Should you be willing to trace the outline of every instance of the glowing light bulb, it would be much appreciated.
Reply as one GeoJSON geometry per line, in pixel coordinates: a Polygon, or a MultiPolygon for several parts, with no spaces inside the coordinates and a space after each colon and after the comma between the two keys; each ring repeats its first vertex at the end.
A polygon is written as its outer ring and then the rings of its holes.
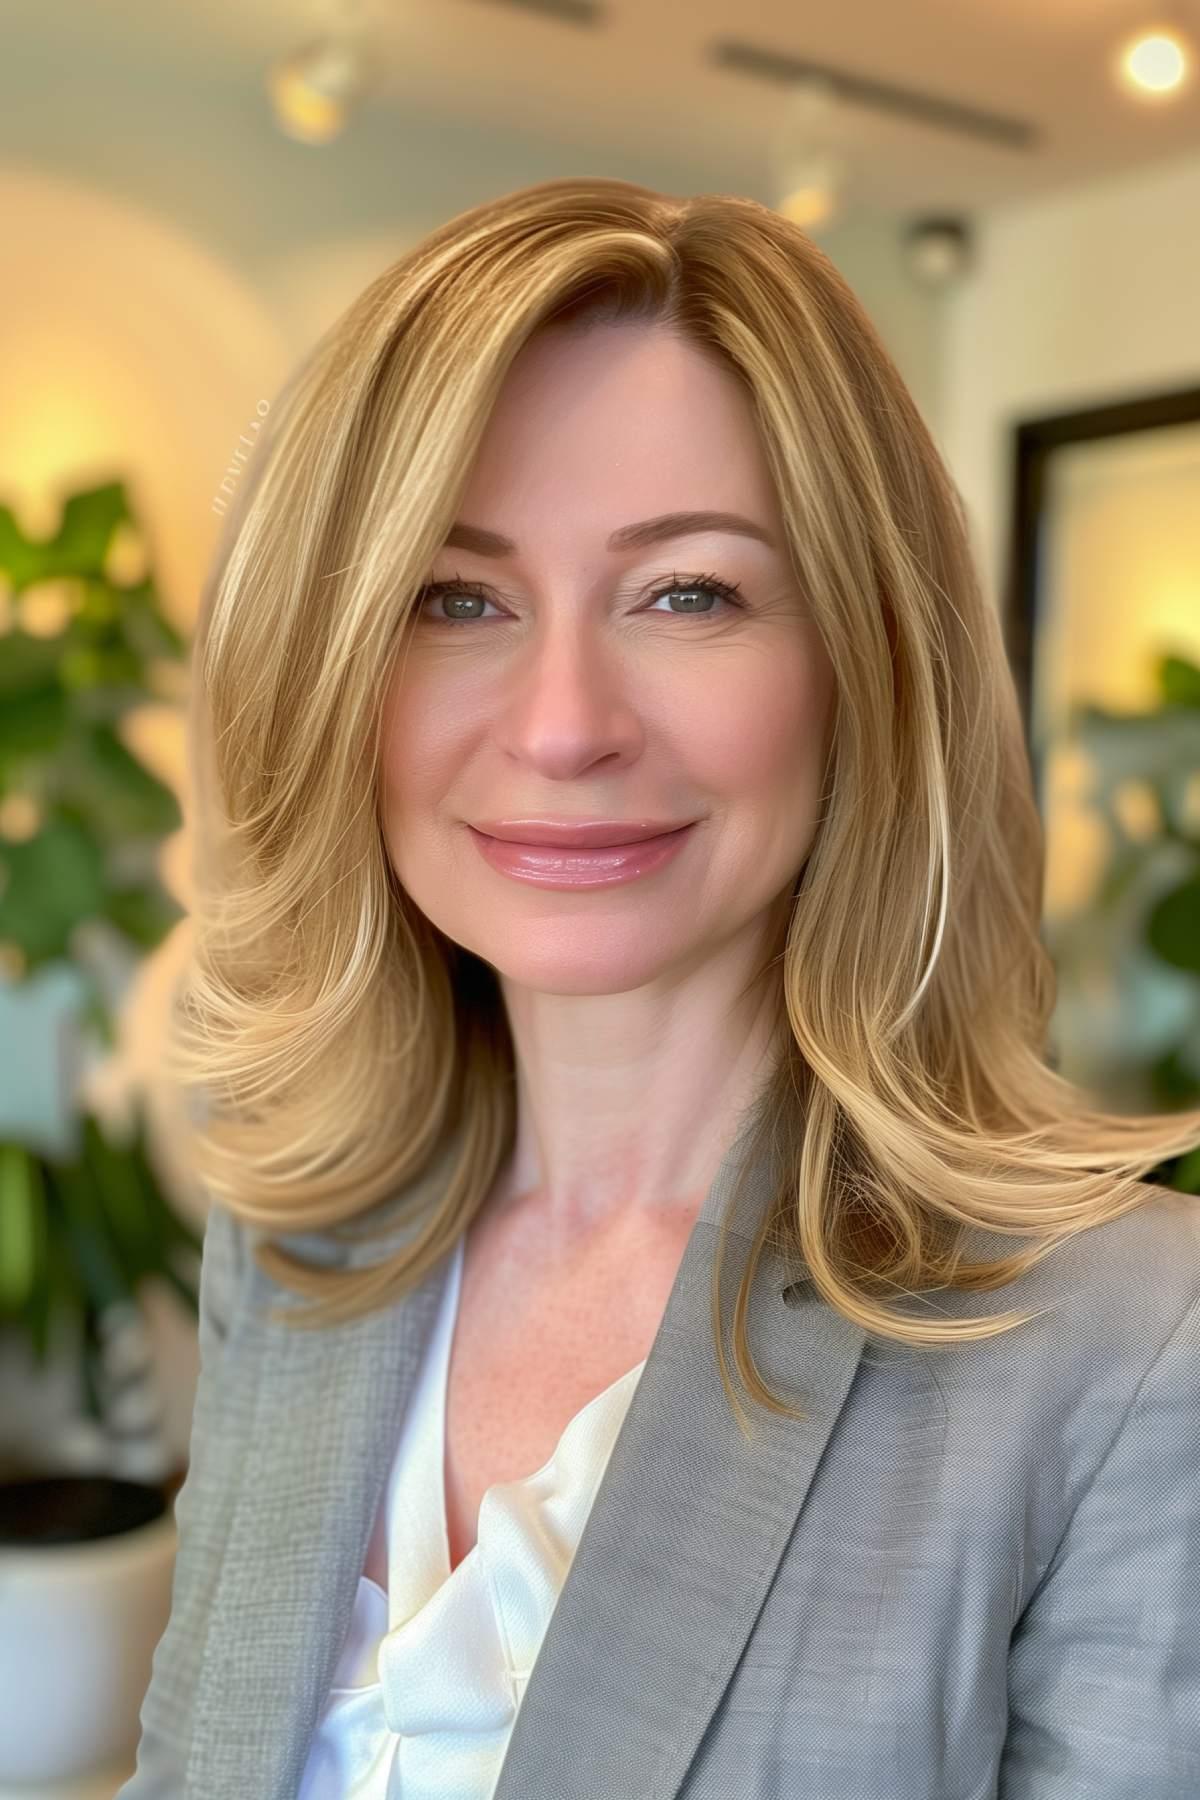
{"type": "Polygon", "coordinates": [[[1178,90],[1190,76],[1191,61],[1186,42],[1170,27],[1160,27],[1139,34],[1126,42],[1119,54],[1119,71],[1121,79],[1126,86],[1143,96],[1169,94],[1178,90]]]}
{"type": "Polygon", "coordinates": [[[797,169],[776,206],[780,214],[804,229],[812,229],[828,221],[838,209],[839,202],[836,183],[827,178],[820,169],[814,169],[810,174],[797,169]]]}
{"type": "Polygon", "coordinates": [[[805,230],[818,228],[839,213],[844,205],[851,174],[850,158],[837,145],[847,130],[835,88],[827,77],[810,75],[795,84],[773,134],[769,151],[772,186],[776,194],[775,210],[805,230]]]}
{"type": "Polygon", "coordinates": [[[337,135],[345,124],[349,104],[363,88],[362,62],[358,44],[351,38],[329,38],[312,42],[271,69],[266,80],[277,122],[288,135],[307,143],[324,144],[337,135]]]}

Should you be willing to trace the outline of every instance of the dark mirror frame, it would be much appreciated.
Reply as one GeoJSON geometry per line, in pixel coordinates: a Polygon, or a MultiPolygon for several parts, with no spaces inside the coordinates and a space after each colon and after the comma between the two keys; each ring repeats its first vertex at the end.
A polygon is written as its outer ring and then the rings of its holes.
{"type": "Polygon", "coordinates": [[[1173,425],[1200,423],[1200,385],[1023,421],[1013,428],[1010,439],[1010,545],[1001,622],[1008,656],[1018,694],[1036,792],[1042,793],[1042,772],[1031,730],[1034,655],[1040,614],[1046,602],[1041,579],[1041,554],[1046,516],[1049,462],[1056,450],[1069,445],[1173,425]]]}

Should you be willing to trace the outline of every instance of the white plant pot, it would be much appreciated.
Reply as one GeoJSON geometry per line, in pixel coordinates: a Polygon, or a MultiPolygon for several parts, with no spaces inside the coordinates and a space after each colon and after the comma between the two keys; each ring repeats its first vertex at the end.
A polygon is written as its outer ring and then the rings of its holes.
{"type": "Polygon", "coordinates": [[[0,1544],[0,1796],[26,1796],[30,1788],[84,1781],[116,1763],[126,1763],[131,1774],[140,1728],[140,1707],[150,1680],[153,1652],[168,1623],[177,1538],[173,1504],[159,1517],[114,1535],[61,1543],[0,1544]]]}

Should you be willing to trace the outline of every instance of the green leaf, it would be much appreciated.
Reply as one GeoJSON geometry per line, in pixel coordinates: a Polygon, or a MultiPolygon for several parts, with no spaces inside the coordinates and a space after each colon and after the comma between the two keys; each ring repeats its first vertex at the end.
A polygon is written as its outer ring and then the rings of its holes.
{"type": "Polygon", "coordinates": [[[60,674],[64,687],[74,691],[126,687],[132,690],[140,688],[144,673],[141,659],[124,645],[99,646],[86,643],[75,643],[64,649],[60,663],[60,674]]]}
{"type": "Polygon", "coordinates": [[[149,771],[126,747],[111,726],[101,723],[90,725],[85,735],[85,751],[93,794],[102,800],[106,829],[114,835],[126,837],[162,836],[178,828],[183,817],[175,792],[149,771]]]}
{"type": "Polygon", "coordinates": [[[21,1312],[28,1303],[35,1285],[37,1232],[35,1215],[44,1204],[39,1171],[34,1156],[24,1145],[10,1141],[0,1142],[0,1313],[7,1315],[21,1312]]]}
{"type": "Polygon", "coordinates": [[[105,904],[104,916],[135,944],[147,951],[156,947],[171,929],[185,914],[185,910],[160,885],[142,884],[110,893],[105,904]]]}
{"type": "Polygon", "coordinates": [[[1146,941],[1161,959],[1175,967],[1200,975],[1200,876],[1195,876],[1161,896],[1151,910],[1145,928],[1146,941]]]}
{"type": "Polygon", "coordinates": [[[31,1289],[25,1309],[25,1318],[35,1362],[44,1368],[49,1352],[50,1327],[54,1310],[54,1285],[51,1201],[43,1162],[39,1159],[37,1163],[41,1202],[33,1211],[33,1267],[31,1289]]]}
{"type": "Polygon", "coordinates": [[[147,1155],[145,1118],[141,1106],[137,1105],[135,1111],[135,1130],[131,1141],[122,1150],[122,1180],[112,1188],[109,1209],[114,1228],[125,1246],[129,1266],[142,1274],[158,1274],[163,1266],[168,1235],[166,1227],[169,1211],[147,1155]]]}
{"type": "Polygon", "coordinates": [[[1168,654],[1159,659],[1157,674],[1160,690],[1166,704],[1200,708],[1200,666],[1178,655],[1168,654]]]}
{"type": "Polygon", "coordinates": [[[103,857],[99,847],[84,829],[70,819],[53,819],[33,837],[22,842],[0,842],[0,938],[15,941],[31,966],[58,956],[68,957],[70,936],[77,924],[102,912],[105,899],[103,857]]]}
{"type": "Polygon", "coordinates": [[[46,638],[34,636],[17,627],[5,632],[0,640],[0,694],[6,709],[12,697],[58,687],[58,670],[61,641],[55,637],[46,638]]]}
{"type": "Polygon", "coordinates": [[[28,570],[32,563],[32,549],[22,532],[12,509],[7,506],[0,505],[0,568],[16,587],[22,587],[29,578],[28,570]]]}
{"type": "Polygon", "coordinates": [[[97,1173],[90,1159],[87,1128],[89,1121],[85,1119],[85,1151],[83,1160],[56,1165],[56,1179],[64,1204],[65,1222],[75,1265],[79,1272],[90,1309],[97,1315],[116,1302],[136,1298],[122,1268],[107,1229],[97,1184],[97,1173]]]}
{"type": "Polygon", "coordinates": [[[1180,1191],[1190,1193],[1200,1193],[1200,1145],[1182,1155],[1174,1170],[1171,1179],[1171,1185],[1180,1191]]]}
{"type": "Polygon", "coordinates": [[[71,496],[65,502],[58,528],[51,538],[38,541],[24,535],[10,508],[0,508],[0,565],[18,591],[40,580],[94,573],[102,564],[117,525],[131,519],[124,484],[116,480],[71,496]]]}
{"type": "Polygon", "coordinates": [[[86,1313],[87,1298],[72,1256],[64,1216],[63,1202],[57,1186],[53,1164],[43,1158],[41,1168],[46,1195],[47,1243],[45,1280],[34,1304],[31,1330],[34,1353],[44,1365],[47,1358],[51,1323],[61,1314],[74,1322],[86,1313]]]}
{"type": "Polygon", "coordinates": [[[64,506],[61,524],[52,546],[62,561],[58,573],[73,571],[86,573],[102,564],[117,527],[121,523],[132,522],[125,488],[122,482],[114,481],[95,488],[71,495],[64,506]]]}
{"type": "Polygon", "coordinates": [[[0,709],[0,752],[6,759],[56,751],[61,747],[71,727],[67,698],[61,689],[56,685],[4,697],[3,705],[0,709]]]}
{"type": "Polygon", "coordinates": [[[167,658],[181,661],[187,654],[187,641],[162,611],[153,584],[149,580],[117,591],[122,601],[121,622],[126,641],[146,659],[167,658]]]}

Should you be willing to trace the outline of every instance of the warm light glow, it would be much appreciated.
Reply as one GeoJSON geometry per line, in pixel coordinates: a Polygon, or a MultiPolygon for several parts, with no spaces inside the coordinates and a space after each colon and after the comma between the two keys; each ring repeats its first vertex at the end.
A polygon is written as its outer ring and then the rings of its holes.
{"type": "Polygon", "coordinates": [[[793,87],[772,133],[768,153],[771,188],[776,196],[775,211],[805,230],[827,223],[842,207],[850,171],[850,159],[841,147],[849,130],[833,84],[826,77],[806,76],[793,87]]]}
{"type": "Polygon", "coordinates": [[[1131,778],[1120,782],[1113,789],[1110,797],[1114,812],[1122,828],[1131,839],[1138,842],[1151,842],[1162,833],[1164,826],[1161,808],[1154,787],[1145,780],[1131,778]]]}
{"type": "Polygon", "coordinates": [[[9,843],[23,842],[32,838],[44,822],[42,810],[30,795],[20,790],[14,790],[5,795],[0,802],[0,838],[9,843]]]}
{"type": "Polygon", "coordinates": [[[798,186],[783,196],[778,205],[777,209],[783,217],[805,229],[813,228],[827,221],[836,209],[834,199],[828,188],[812,184],[798,186]]]}
{"type": "Polygon", "coordinates": [[[843,155],[828,147],[817,147],[805,153],[796,153],[780,159],[778,184],[780,193],[776,211],[805,230],[828,222],[841,208],[847,177],[847,163],[843,155]]]}
{"type": "Polygon", "coordinates": [[[132,586],[145,580],[149,572],[149,548],[138,528],[123,520],[116,528],[104,560],[104,572],[108,581],[118,586],[132,586]]]}
{"type": "Polygon", "coordinates": [[[340,133],[346,121],[348,104],[358,93],[361,85],[361,60],[354,43],[334,39],[309,45],[268,72],[267,85],[277,121],[283,131],[299,141],[323,145],[340,133]]]}
{"type": "MultiPolygon", "coordinates": [[[[280,307],[178,226],[118,195],[35,170],[0,169],[0,213],[7,225],[0,251],[0,395],[0,493],[28,538],[53,538],[68,495],[115,480],[124,481],[140,535],[146,539],[164,611],[180,629],[197,613],[198,593],[221,523],[206,506],[259,395],[273,395],[297,351],[283,328],[280,307]],[[71,273],[81,266],[90,272],[82,290],[71,273]],[[129,270],[151,271],[144,282],[130,282],[129,270]]],[[[126,586],[138,565],[130,536],[119,529],[111,571],[126,586]]],[[[18,623],[18,603],[0,576],[0,633],[18,623]]]]}
{"type": "Polygon", "coordinates": [[[56,637],[64,631],[71,617],[78,609],[80,594],[79,583],[71,578],[55,578],[33,583],[24,589],[15,601],[20,626],[28,635],[41,638],[56,637]]]}
{"type": "Polygon", "coordinates": [[[1187,45],[1177,32],[1167,26],[1140,33],[1124,45],[1119,56],[1119,73],[1123,84],[1143,97],[1175,93],[1190,75],[1191,61],[1187,45]]]}

